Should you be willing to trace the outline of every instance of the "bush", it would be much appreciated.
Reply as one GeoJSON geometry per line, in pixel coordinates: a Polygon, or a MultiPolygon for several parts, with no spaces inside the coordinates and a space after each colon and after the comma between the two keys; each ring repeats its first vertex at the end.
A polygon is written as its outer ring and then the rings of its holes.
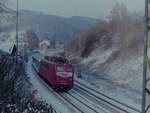
{"type": "Polygon", "coordinates": [[[35,95],[35,92],[31,90],[30,89],[31,86],[28,84],[31,84],[25,72],[25,64],[21,58],[17,64],[16,65],[15,58],[15,57],[7,55],[8,56],[2,57],[1,56],[0,63],[0,74],[1,72],[0,79],[0,111],[3,113],[42,113],[55,113],[54,109],[49,105],[42,101],[36,99],[34,95],[35,95]]]}

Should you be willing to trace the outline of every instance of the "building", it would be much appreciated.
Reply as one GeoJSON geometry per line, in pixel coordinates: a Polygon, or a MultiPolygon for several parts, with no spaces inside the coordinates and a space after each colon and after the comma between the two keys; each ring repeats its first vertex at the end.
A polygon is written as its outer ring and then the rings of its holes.
{"type": "Polygon", "coordinates": [[[48,50],[50,46],[50,41],[48,40],[44,40],[39,43],[39,48],[42,50],[48,50]]]}

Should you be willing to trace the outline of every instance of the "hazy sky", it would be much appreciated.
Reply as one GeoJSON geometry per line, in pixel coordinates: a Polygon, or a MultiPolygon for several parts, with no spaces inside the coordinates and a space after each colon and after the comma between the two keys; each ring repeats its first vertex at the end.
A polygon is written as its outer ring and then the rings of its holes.
{"type": "MultiPolygon", "coordinates": [[[[21,9],[26,9],[38,11],[43,12],[47,14],[51,14],[65,16],[85,16],[98,18],[102,18],[102,16],[107,16],[112,6],[116,1],[123,2],[126,4],[130,11],[136,11],[136,12],[140,11],[144,9],[144,0],[19,0],[20,3],[19,4],[21,9]]],[[[12,6],[16,6],[15,5],[16,0],[10,0],[13,2],[12,6]]]]}

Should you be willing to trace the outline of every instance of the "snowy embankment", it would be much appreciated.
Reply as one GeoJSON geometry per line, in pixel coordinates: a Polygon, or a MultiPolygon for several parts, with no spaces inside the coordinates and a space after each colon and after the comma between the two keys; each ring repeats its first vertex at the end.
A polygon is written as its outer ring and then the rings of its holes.
{"type": "Polygon", "coordinates": [[[6,57],[1,57],[0,60],[0,68],[1,68],[0,72],[2,76],[1,75],[0,84],[1,82],[0,89],[0,109],[1,113],[49,113],[53,110],[51,106],[47,105],[47,104],[40,100],[37,100],[34,95],[35,94],[27,76],[25,72],[25,65],[23,61],[23,60],[20,59],[20,62],[16,64],[15,59],[15,57],[7,55],[4,56],[6,57]]]}
{"type": "Polygon", "coordinates": [[[15,40],[16,35],[15,31],[13,32],[14,31],[10,32],[4,32],[0,34],[0,49],[6,52],[10,53],[12,49],[14,44],[16,43],[16,38],[15,40]]]}
{"type": "Polygon", "coordinates": [[[102,92],[108,95],[128,104],[129,102],[131,105],[135,105],[138,108],[140,108],[141,101],[142,79],[142,72],[143,58],[142,54],[141,56],[137,56],[131,55],[132,56],[126,58],[120,57],[119,57],[116,59],[112,59],[114,51],[115,53],[117,49],[113,48],[105,50],[101,49],[102,48],[97,48],[91,53],[89,57],[86,58],[81,61],[82,68],[85,67],[84,70],[82,70],[83,79],[87,81],[91,84],[93,85],[102,92]]]}
{"type": "Polygon", "coordinates": [[[89,67],[92,73],[96,73],[97,74],[101,77],[109,80],[114,82],[114,84],[122,86],[122,87],[126,85],[128,87],[129,85],[131,89],[134,89],[139,91],[141,90],[142,80],[142,70],[143,60],[143,56],[138,56],[140,57],[135,56],[127,58],[118,58],[109,62],[107,61],[112,57],[113,52],[117,51],[114,49],[107,49],[109,50],[98,52],[100,53],[94,53],[98,51],[94,51],[88,58],[83,60],[81,64],[90,65],[89,67]]]}
{"type": "MultiPolygon", "coordinates": [[[[0,48],[1,50],[6,52],[11,53],[14,46],[15,43],[16,45],[16,31],[12,30],[14,31],[4,32],[0,33],[0,48]]],[[[25,37],[23,36],[25,32],[23,31],[19,31],[19,37],[18,42],[19,40],[19,46],[18,44],[19,48],[20,50],[24,44],[25,43],[23,39],[25,37]]]]}
{"type": "MultiPolygon", "coordinates": [[[[16,67],[15,61],[14,63],[13,61],[15,60],[12,60],[13,56],[7,56],[11,59],[8,63],[7,60],[6,60],[0,62],[3,66],[4,70],[0,70],[3,71],[0,73],[4,76],[6,75],[5,79],[1,79],[1,86],[5,89],[3,93],[2,88],[0,90],[0,111],[4,113],[50,113],[53,109],[51,106],[39,99],[36,99],[35,95],[35,91],[33,88],[31,83],[26,75],[25,71],[24,64],[20,66],[16,67]],[[10,79],[10,81],[6,80],[11,77],[13,78],[15,75],[15,82],[14,79],[10,79]],[[17,74],[12,76],[13,72],[14,73],[16,72],[14,70],[16,70],[17,74]],[[11,85],[13,82],[15,86],[11,85]],[[4,84],[2,85],[2,82],[4,82],[4,84]],[[12,86],[10,88],[9,85],[10,85],[12,86]],[[13,87],[12,91],[11,88],[12,87],[13,87]],[[3,85],[7,85],[5,86],[4,87],[3,85]],[[4,96],[4,97],[2,96],[3,94],[4,96]],[[12,65],[13,63],[14,65],[12,65]],[[15,69],[13,70],[11,69],[15,69]],[[8,95],[7,93],[8,91],[8,95]],[[7,65],[4,65],[5,64],[7,65]],[[9,70],[6,70],[7,69],[9,70]]],[[[13,47],[16,41],[15,39],[16,35],[15,31],[11,31],[13,32],[4,32],[0,34],[0,50],[10,53],[11,53],[13,47]]],[[[3,67],[1,67],[2,65],[0,65],[1,69],[3,67]]],[[[7,57],[5,57],[5,59],[7,59],[7,57]]],[[[21,33],[20,31],[19,35],[21,33]]],[[[21,59],[20,60],[21,62],[21,59]]]]}

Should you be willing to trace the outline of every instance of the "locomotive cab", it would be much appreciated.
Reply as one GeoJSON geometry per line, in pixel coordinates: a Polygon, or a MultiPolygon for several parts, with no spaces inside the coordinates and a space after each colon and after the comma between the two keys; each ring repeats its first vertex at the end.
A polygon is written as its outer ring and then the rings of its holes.
{"type": "Polygon", "coordinates": [[[64,59],[60,57],[53,57],[47,56],[43,58],[39,61],[39,60],[38,60],[33,59],[34,66],[35,64],[37,68],[36,69],[39,75],[47,81],[49,85],[50,84],[53,88],[53,89],[58,90],[68,91],[69,90],[73,87],[74,75],[74,66],[72,64],[71,65],[67,59],[64,59]],[[40,62],[38,64],[38,61],[40,62]]]}
{"type": "Polygon", "coordinates": [[[64,64],[65,65],[56,65],[56,70],[57,84],[59,84],[65,87],[72,88],[73,86],[73,82],[74,70],[72,65],[68,65],[64,64]],[[68,84],[72,84],[70,85],[68,87],[68,84]]]}

